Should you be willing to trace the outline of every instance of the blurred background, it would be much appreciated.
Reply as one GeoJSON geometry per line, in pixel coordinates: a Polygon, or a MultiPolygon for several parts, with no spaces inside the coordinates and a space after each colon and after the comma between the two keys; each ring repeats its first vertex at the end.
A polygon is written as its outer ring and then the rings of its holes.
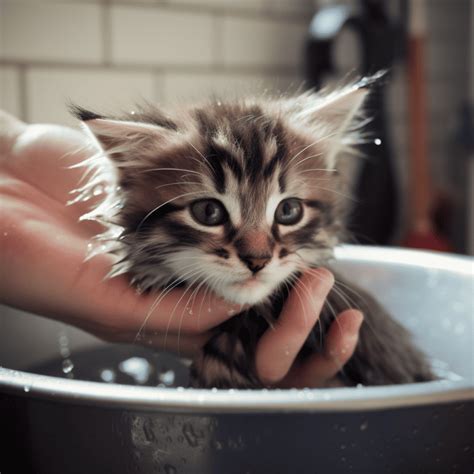
{"type": "Polygon", "coordinates": [[[350,217],[350,226],[356,242],[444,249],[459,253],[474,253],[473,187],[474,183],[472,106],[474,101],[474,0],[383,1],[363,0],[68,0],[58,1],[34,0],[0,0],[0,107],[27,121],[76,125],[64,106],[70,100],[105,113],[134,108],[133,104],[144,99],[164,105],[199,100],[208,95],[234,96],[266,92],[287,93],[312,87],[317,88],[345,77],[388,69],[388,73],[377,86],[369,106],[374,119],[368,127],[372,139],[362,149],[368,157],[356,165],[354,189],[358,203],[350,217]]]}

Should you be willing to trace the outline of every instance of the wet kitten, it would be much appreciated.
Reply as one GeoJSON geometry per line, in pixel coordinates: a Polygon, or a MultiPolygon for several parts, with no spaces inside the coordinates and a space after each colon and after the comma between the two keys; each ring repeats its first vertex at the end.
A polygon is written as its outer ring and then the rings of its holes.
{"type": "MultiPolygon", "coordinates": [[[[108,250],[122,256],[113,273],[130,273],[133,283],[144,289],[158,290],[170,284],[202,285],[231,301],[252,306],[221,325],[192,366],[193,385],[201,387],[261,388],[254,369],[254,351],[258,339],[278,315],[292,283],[305,270],[327,264],[333,255],[333,249],[344,234],[344,218],[348,205],[343,174],[339,172],[352,148],[360,139],[357,129],[362,120],[360,110],[368,92],[366,80],[325,95],[305,93],[295,97],[252,99],[227,102],[213,101],[168,115],[153,106],[118,118],[108,118],[75,106],[72,111],[85,125],[99,150],[98,157],[94,158],[95,172],[79,197],[86,198],[104,179],[105,173],[113,171],[118,185],[105,202],[87,216],[105,222],[110,230],[102,236],[108,250]]],[[[345,383],[370,385],[404,383],[432,379],[431,373],[421,353],[412,345],[408,333],[381,308],[372,297],[337,277],[338,284],[332,290],[317,326],[301,351],[300,356],[323,349],[319,344],[335,316],[348,307],[362,308],[365,318],[356,352],[340,374],[345,383]]]]}

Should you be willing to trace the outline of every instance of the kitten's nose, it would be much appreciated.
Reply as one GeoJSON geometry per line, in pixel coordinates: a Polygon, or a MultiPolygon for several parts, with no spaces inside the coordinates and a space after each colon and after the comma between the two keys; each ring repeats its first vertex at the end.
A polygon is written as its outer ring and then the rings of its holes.
{"type": "Polygon", "coordinates": [[[256,273],[265,267],[271,259],[271,255],[269,256],[259,256],[257,257],[249,255],[239,255],[240,258],[254,274],[256,273]]]}

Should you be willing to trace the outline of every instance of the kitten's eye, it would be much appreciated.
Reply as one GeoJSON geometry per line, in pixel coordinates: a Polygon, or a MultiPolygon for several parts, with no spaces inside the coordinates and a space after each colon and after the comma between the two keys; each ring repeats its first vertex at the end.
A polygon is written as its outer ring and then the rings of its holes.
{"type": "Polygon", "coordinates": [[[191,213],[195,220],[201,224],[208,226],[216,226],[222,224],[228,220],[228,214],[223,204],[219,201],[215,199],[205,199],[199,200],[191,204],[191,213]]]}
{"type": "Polygon", "coordinates": [[[280,224],[285,225],[293,225],[297,223],[302,219],[303,215],[303,206],[300,200],[295,198],[290,198],[284,200],[280,202],[275,212],[275,221],[280,224]]]}

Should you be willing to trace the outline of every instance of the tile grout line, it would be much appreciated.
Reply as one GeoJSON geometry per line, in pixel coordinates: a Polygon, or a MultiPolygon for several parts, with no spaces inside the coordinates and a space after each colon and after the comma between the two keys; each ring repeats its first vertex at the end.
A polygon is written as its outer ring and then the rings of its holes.
{"type": "Polygon", "coordinates": [[[28,67],[25,65],[20,65],[18,69],[18,78],[19,76],[18,85],[19,92],[20,114],[20,119],[28,123],[29,119],[29,106],[28,102],[29,100],[27,86],[27,80],[26,76],[28,67]]]}
{"type": "Polygon", "coordinates": [[[199,5],[190,3],[172,4],[165,1],[156,3],[140,2],[122,2],[115,4],[120,7],[143,9],[165,9],[169,11],[182,12],[187,12],[193,14],[215,14],[220,16],[225,15],[243,19],[247,18],[283,22],[289,21],[295,23],[307,22],[311,18],[312,12],[283,12],[261,8],[253,9],[240,9],[227,6],[223,7],[217,7],[203,4],[199,5]]]}
{"type": "Polygon", "coordinates": [[[299,75],[300,70],[298,66],[262,66],[244,65],[214,64],[212,63],[200,65],[180,64],[133,64],[122,63],[116,64],[88,63],[62,62],[34,60],[29,61],[21,60],[4,60],[0,59],[0,66],[7,66],[50,69],[53,70],[80,69],[85,71],[110,70],[121,72],[151,73],[164,70],[174,73],[204,74],[209,73],[250,74],[267,74],[271,75],[278,74],[285,76],[299,75]]]}

